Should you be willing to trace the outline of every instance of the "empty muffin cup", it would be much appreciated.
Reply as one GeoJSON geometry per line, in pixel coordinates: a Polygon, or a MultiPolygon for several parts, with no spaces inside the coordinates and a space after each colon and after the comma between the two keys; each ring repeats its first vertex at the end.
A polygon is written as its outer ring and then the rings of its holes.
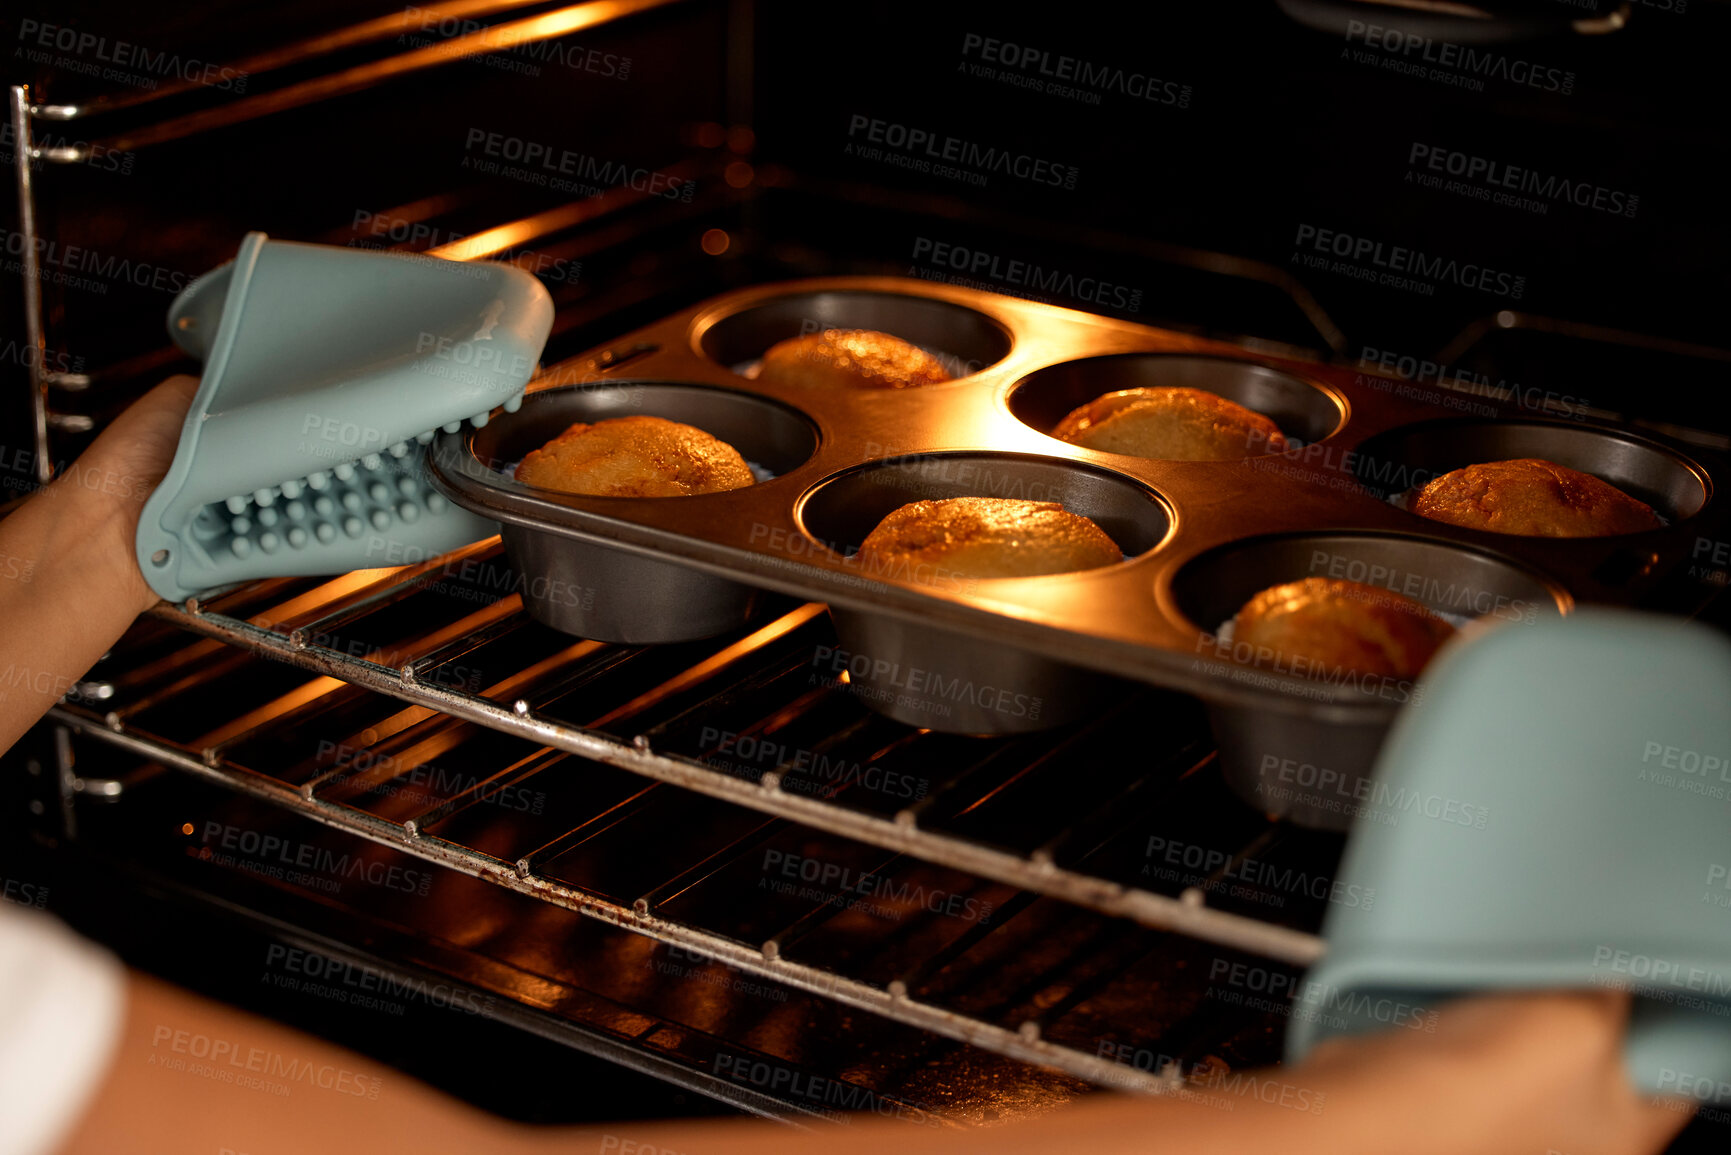
{"type": "Polygon", "coordinates": [[[1648,505],[1669,523],[1695,515],[1705,506],[1709,494],[1706,472],[1693,461],[1659,443],[1630,433],[1556,421],[1487,421],[1468,419],[1444,419],[1396,428],[1367,440],[1358,452],[1355,471],[1361,484],[1383,500],[1398,499],[1446,474],[1469,465],[1524,458],[1543,459],[1599,478],[1648,505]]]}
{"type": "Polygon", "coordinates": [[[824,291],[788,295],[753,304],[702,325],[697,335],[697,345],[706,356],[738,373],[753,368],[769,348],[781,341],[829,329],[877,330],[921,347],[940,361],[952,378],[965,378],[1005,358],[1013,344],[1008,330],[987,315],[955,303],[905,294],[861,291],[824,291]]]}
{"type": "MultiPolygon", "coordinates": [[[[1380,587],[1416,601],[1458,626],[1477,618],[1514,627],[1566,612],[1573,603],[1561,586],[1526,568],[1484,552],[1430,540],[1385,534],[1334,533],[1275,535],[1231,543],[1191,559],[1173,577],[1171,593],[1179,611],[1205,634],[1199,654],[1280,671],[1289,656],[1260,654],[1232,639],[1229,624],[1242,606],[1268,587],[1313,577],[1339,579],[1380,587]]],[[[1242,799],[1270,815],[1312,828],[1346,830],[1361,813],[1365,820],[1398,823],[1414,812],[1429,818],[1440,806],[1456,820],[1471,800],[1390,798],[1369,775],[1396,710],[1414,699],[1417,686],[1406,680],[1310,669],[1324,681],[1356,685],[1364,696],[1362,706],[1333,719],[1322,716],[1308,699],[1294,696],[1291,710],[1272,702],[1253,706],[1228,695],[1204,701],[1219,748],[1219,761],[1226,782],[1242,799]]]]}
{"type": "MultiPolygon", "coordinates": [[[[1098,711],[1103,697],[1124,690],[1119,679],[1010,646],[869,611],[831,606],[840,646],[827,660],[829,674],[874,710],[913,726],[963,734],[1005,734],[1050,728],[1098,711]]],[[[885,516],[908,503],[962,497],[993,497],[1059,503],[1069,512],[1090,518],[1131,558],[1155,548],[1169,532],[1170,515],[1160,498],[1140,483],[1102,469],[1055,459],[1006,453],[960,452],[917,455],[875,462],[823,480],[802,499],[797,512],[803,530],[820,545],[850,556],[885,516]]],[[[896,575],[946,592],[975,589],[973,580],[935,568],[931,572],[896,575]]],[[[1063,582],[1070,573],[986,581],[1063,582]]]]}
{"type": "MultiPolygon", "coordinates": [[[[517,576],[516,588],[530,617],[567,633],[601,641],[634,644],[669,643],[715,636],[748,621],[762,594],[752,587],[640,551],[568,535],[558,531],[565,494],[523,485],[508,475],[518,461],[575,423],[635,415],[655,416],[692,425],[733,446],[749,463],[774,476],[801,466],[817,448],[814,425],[795,410],[766,399],[706,386],[657,382],[618,381],[556,388],[528,394],[518,412],[497,414],[482,428],[443,437],[432,453],[433,475],[454,502],[501,523],[504,548],[517,576]]],[[[703,501],[716,494],[659,498],[581,498],[586,502],[703,501]]]]}
{"type": "MultiPolygon", "coordinates": [[[[1048,434],[1072,411],[1108,393],[1140,388],[1190,388],[1212,393],[1271,419],[1286,437],[1303,444],[1318,441],[1336,431],[1345,417],[1341,402],[1332,392],[1292,374],[1257,363],[1223,357],[1182,354],[1130,353],[1073,360],[1033,372],[1016,383],[1007,403],[1013,415],[1037,431],[1048,434]]],[[[1271,446],[1247,446],[1257,454],[1271,452],[1271,446]]]]}

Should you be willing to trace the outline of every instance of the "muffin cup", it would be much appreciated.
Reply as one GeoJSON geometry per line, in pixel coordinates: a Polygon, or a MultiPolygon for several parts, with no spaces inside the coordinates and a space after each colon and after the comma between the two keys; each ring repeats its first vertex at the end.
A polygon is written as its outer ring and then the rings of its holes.
{"type": "MultiPolygon", "coordinates": [[[[435,475],[455,502],[502,523],[502,538],[526,612],[536,620],[567,633],[606,642],[641,644],[679,642],[714,636],[747,623],[764,595],[755,587],[684,564],[561,530],[542,503],[558,503],[565,495],[524,485],[506,474],[522,457],[573,424],[631,415],[657,416],[698,427],[735,447],[745,459],[778,475],[800,467],[816,449],[816,432],[808,419],[790,408],[757,396],[681,383],[622,381],[561,387],[530,393],[517,413],[498,413],[485,427],[443,437],[434,451],[435,475]]],[[[584,499],[618,506],[623,514],[645,502],[705,502],[722,494],[680,497],[584,499]]]]}
{"type": "Polygon", "coordinates": [[[1705,470],[1675,451],[1629,433],[1588,428],[1566,422],[1443,420],[1398,427],[1368,440],[1359,453],[1357,475],[1369,491],[1385,500],[1398,497],[1441,476],[1469,465],[1521,458],[1540,458],[1597,477],[1647,504],[1670,523],[1695,515],[1706,505],[1708,490],[1705,470]]]}
{"type": "MultiPolygon", "coordinates": [[[[1336,578],[1377,586],[1413,599],[1444,616],[1503,623],[1511,628],[1566,612],[1572,604],[1568,594],[1549,580],[1504,558],[1438,541],[1403,536],[1341,533],[1280,535],[1234,543],[1193,559],[1175,577],[1172,590],[1182,612],[1211,636],[1257,593],[1272,586],[1311,577],[1336,578]]],[[[1374,820],[1388,808],[1369,776],[1397,709],[1422,697],[1422,685],[1411,679],[1360,679],[1368,704],[1385,706],[1344,717],[1328,717],[1306,710],[1204,698],[1218,747],[1224,779],[1241,798],[1271,815],[1313,828],[1345,830],[1362,811],[1374,820]]],[[[1240,642],[1220,641],[1213,646],[1219,656],[1242,660],[1259,658],[1240,642]]]]}
{"type": "Polygon", "coordinates": [[[1002,360],[1011,349],[1011,338],[1001,325],[984,314],[947,301],[891,293],[827,291],[779,296],[714,319],[697,336],[698,347],[709,358],[730,370],[756,363],[770,347],[781,341],[829,329],[863,329],[884,332],[927,350],[939,360],[954,379],[966,378],[1002,360]]]}
{"type": "Polygon", "coordinates": [[[1319,441],[1338,430],[1345,415],[1340,400],[1329,391],[1295,375],[1249,361],[1196,355],[1133,353],[1068,361],[1038,370],[1017,382],[1007,402],[1012,413],[1030,427],[1048,435],[1072,410],[1109,393],[1138,388],[1190,388],[1212,393],[1271,419],[1287,437],[1304,444],[1319,441]]]}
{"type": "MultiPolygon", "coordinates": [[[[1120,679],[1023,650],[891,616],[832,605],[831,613],[841,645],[831,669],[872,709],[910,725],[953,733],[1006,734],[1056,727],[1097,710],[1103,697],[1124,691],[1120,679]]],[[[1157,547],[1170,529],[1170,513],[1153,491],[1110,471],[1055,459],[999,453],[945,453],[884,460],[824,480],[803,498],[798,516],[808,536],[834,552],[850,555],[885,516],[909,502],[963,497],[995,497],[1054,502],[1093,521],[1131,558],[1157,547]]],[[[974,580],[934,568],[924,578],[937,590],[978,592],[1011,583],[1061,583],[1087,571],[1020,578],[974,580]]]]}

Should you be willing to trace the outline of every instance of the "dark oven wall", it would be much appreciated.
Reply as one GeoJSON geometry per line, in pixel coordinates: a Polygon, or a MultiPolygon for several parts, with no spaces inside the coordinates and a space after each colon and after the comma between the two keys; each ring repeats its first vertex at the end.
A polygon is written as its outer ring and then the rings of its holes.
{"type": "Polygon", "coordinates": [[[1564,402],[1725,431],[1712,406],[1722,373],[1727,227],[1720,203],[1726,128],[1716,89],[1728,10],[1721,4],[1666,0],[1628,5],[1620,31],[1581,35],[1567,21],[1594,17],[1592,4],[1488,5],[1524,15],[1531,34],[1505,42],[1467,42],[1471,21],[1441,22],[1382,5],[1329,3],[1160,3],[1142,11],[935,5],[814,6],[770,1],[761,7],[756,119],[763,155],[802,175],[792,207],[808,235],[783,237],[789,261],[953,280],[1138,320],[1287,343],[1433,380],[1471,372],[1564,402]]]}
{"type": "MultiPolygon", "coordinates": [[[[34,100],[94,109],[69,121],[35,120],[37,147],[84,147],[84,163],[34,165],[47,369],[92,376],[88,389],[51,391],[51,408],[102,425],[145,385],[191,363],[174,355],[163,326],[169,303],[197,276],[232,257],[244,233],[257,229],[279,239],[426,251],[601,194],[653,188],[645,203],[614,214],[626,221],[646,216],[627,258],[536,234],[489,254],[535,271],[554,294],[562,321],[546,351],[549,362],[591,342],[567,329],[595,311],[619,313],[653,290],[704,291],[698,215],[712,208],[695,195],[698,126],[727,120],[725,5],[642,3],[643,12],[501,50],[395,72],[400,63],[444,50],[484,29],[580,11],[546,4],[475,6],[449,18],[413,5],[374,4],[255,7],[222,2],[165,14],[147,6],[99,3],[21,8],[0,23],[8,51],[8,83],[32,83],[34,100]],[[307,48],[317,37],[376,26],[349,46],[307,48]],[[274,54],[296,44],[300,59],[284,65],[274,54]]],[[[20,278],[22,242],[11,179],[5,183],[7,262],[0,328],[15,355],[4,358],[8,498],[25,489],[30,474],[20,278]]],[[[54,440],[55,461],[74,457],[86,438],[66,428],[54,440]]]]}

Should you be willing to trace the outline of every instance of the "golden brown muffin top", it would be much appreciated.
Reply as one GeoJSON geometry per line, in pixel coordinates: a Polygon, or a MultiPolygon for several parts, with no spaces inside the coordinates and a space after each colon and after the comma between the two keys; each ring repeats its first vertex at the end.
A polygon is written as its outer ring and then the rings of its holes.
{"type": "Polygon", "coordinates": [[[1410,502],[1410,511],[1429,519],[1459,526],[1515,535],[1554,537],[1586,537],[1629,533],[1658,528],[1661,524],[1651,507],[1594,476],[1542,459],[1517,459],[1470,465],[1437,478],[1425,485],[1410,502]]]}
{"type": "Polygon", "coordinates": [[[884,518],[864,541],[855,559],[869,574],[917,580],[922,567],[935,567],[953,577],[988,578],[1037,576],[1095,568],[1120,562],[1123,555],[1116,543],[1089,518],[1065,511],[1059,503],[995,498],[965,497],[919,501],[902,506],[884,518]]]}
{"type": "Polygon", "coordinates": [[[939,360],[924,350],[898,337],[872,330],[850,329],[828,329],[778,342],[764,353],[756,379],[794,385],[829,387],[908,388],[948,382],[952,377],[939,360]]]}
{"type": "Polygon", "coordinates": [[[1235,618],[1233,642],[1266,647],[1290,660],[1301,657],[1316,665],[1310,676],[1321,676],[1336,668],[1398,679],[1415,678],[1442,644],[1455,632],[1454,627],[1414,600],[1381,587],[1338,579],[1312,577],[1264,589],[1244,605],[1235,618]]]}
{"type": "Polygon", "coordinates": [[[526,455],[516,470],[515,478],[527,485],[574,494],[616,497],[667,497],[726,491],[753,485],[755,478],[737,449],[696,427],[653,416],[633,415],[592,423],[575,423],[540,448],[526,455]]]}
{"type": "Polygon", "coordinates": [[[1052,432],[1053,437],[1087,448],[1166,460],[1228,460],[1284,450],[1285,439],[1272,419],[1205,390],[1179,387],[1148,387],[1109,392],[1069,412],[1052,432]]]}

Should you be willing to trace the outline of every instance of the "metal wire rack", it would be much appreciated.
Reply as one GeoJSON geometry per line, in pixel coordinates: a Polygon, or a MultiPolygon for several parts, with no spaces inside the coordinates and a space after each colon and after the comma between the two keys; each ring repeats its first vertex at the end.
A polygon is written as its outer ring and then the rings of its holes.
{"type": "MultiPolygon", "coordinates": [[[[906,972],[860,978],[801,958],[801,943],[849,904],[805,888],[786,923],[751,941],[683,920],[681,904],[694,887],[722,883],[791,823],[877,849],[854,873],[895,896],[899,864],[929,864],[993,883],[1016,904],[1041,895],[1150,928],[1303,967],[1321,955],[1314,911],[1296,910],[1285,923],[1212,905],[1208,896],[1236,863],[1277,857],[1283,841],[1297,861],[1314,864],[1321,850],[1212,791],[1211,750],[1180,697],[1145,698],[1054,736],[982,741],[912,730],[870,714],[839,684],[808,689],[811,651],[829,635],[821,605],[792,605],[741,635],[671,649],[612,646],[560,635],[527,619],[494,538],[419,565],[328,579],[260,581],[203,602],[158,606],[154,618],[207,640],[159,630],[110,681],[90,683],[51,715],[69,730],[375,843],[723,962],[743,972],[1107,1086],[1157,1093],[1172,1079],[1046,1039],[1042,1017],[1005,1026],[918,998],[919,980],[989,929],[968,927],[906,972]],[[559,864],[641,808],[656,783],[707,796],[764,816],[695,846],[648,883],[605,890],[573,880],[559,864]],[[576,756],[650,781],[622,796],[562,803],[501,842],[489,803],[576,756]],[[1231,846],[1201,875],[1145,885],[1136,876],[1137,844],[1153,823],[1206,845],[1231,846]],[[520,740],[450,783],[415,774],[469,733],[520,740]],[[207,704],[219,679],[240,702],[214,719],[207,704]],[[323,738],[308,758],[305,726],[316,721],[323,738]],[[378,694],[408,705],[363,712],[378,694]]],[[[124,783],[89,782],[66,773],[65,794],[123,792],[124,783]]]]}

